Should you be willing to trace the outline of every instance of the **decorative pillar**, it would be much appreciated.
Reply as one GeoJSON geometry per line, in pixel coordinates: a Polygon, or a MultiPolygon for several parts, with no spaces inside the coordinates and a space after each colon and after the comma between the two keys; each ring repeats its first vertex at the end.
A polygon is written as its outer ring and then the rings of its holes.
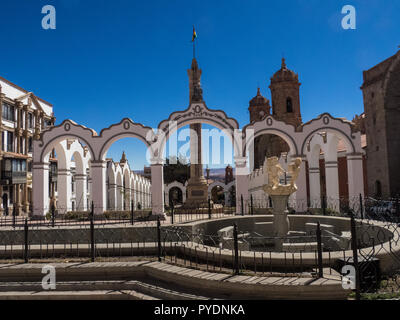
{"type": "Polygon", "coordinates": [[[99,161],[91,161],[91,191],[90,189],[91,198],[94,204],[94,214],[103,214],[104,210],[106,207],[106,162],[101,160],[99,161]]]}
{"type": "Polygon", "coordinates": [[[319,167],[310,167],[309,170],[309,176],[310,196],[310,207],[313,208],[320,208],[321,206],[321,196],[320,175],[320,171],[319,167]]]}
{"type": "MultiPolygon", "coordinates": [[[[1,124],[0,127],[0,164],[3,159],[3,145],[2,134],[3,130],[1,124]]],[[[3,94],[2,92],[2,88],[0,84],[0,121],[2,121],[2,110],[3,100],[5,96],[4,92],[3,94]]],[[[3,194],[3,187],[4,186],[0,185],[0,215],[4,215],[3,214],[4,211],[2,198],[3,194]]]]}
{"type": "Polygon", "coordinates": [[[152,195],[152,211],[153,215],[160,215],[164,216],[164,191],[163,170],[163,166],[162,162],[156,163],[151,164],[151,171],[152,191],[151,189],[152,195]]]}
{"type": "Polygon", "coordinates": [[[126,187],[124,188],[124,192],[123,194],[125,206],[124,210],[128,211],[130,210],[131,198],[131,192],[130,187],[126,187]]]}
{"type": "Polygon", "coordinates": [[[16,153],[22,153],[22,148],[23,146],[21,144],[21,136],[22,130],[21,126],[22,114],[22,102],[17,102],[16,105],[16,122],[17,126],[15,131],[15,135],[17,140],[16,151],[16,153]]]}
{"type": "Polygon", "coordinates": [[[64,214],[71,210],[71,199],[72,195],[71,180],[71,173],[69,169],[62,169],[58,168],[58,180],[57,184],[58,188],[57,187],[58,195],[58,206],[57,204],[58,213],[63,214],[64,214]]]}
{"type": "MultiPolygon", "coordinates": [[[[350,154],[347,154],[348,181],[349,199],[350,204],[358,203],[360,194],[364,197],[364,190],[363,167],[363,159],[361,153],[354,153],[350,154]]],[[[358,205],[353,207],[359,207],[358,205]]],[[[358,209],[358,215],[360,213],[358,209]]]]}
{"type": "Polygon", "coordinates": [[[75,174],[74,179],[75,177],[76,187],[76,205],[77,211],[86,211],[87,209],[87,175],[85,174],[75,174]]]}
{"type": "Polygon", "coordinates": [[[29,213],[30,206],[29,202],[28,191],[29,193],[28,189],[28,185],[26,182],[23,186],[24,190],[24,201],[23,205],[24,207],[23,209],[25,212],[27,216],[29,213]]]}
{"type": "Polygon", "coordinates": [[[37,108],[35,111],[35,125],[34,138],[35,140],[39,140],[40,138],[40,131],[41,133],[40,126],[40,112],[37,108]]]}
{"type": "Polygon", "coordinates": [[[134,209],[137,210],[138,208],[139,196],[138,191],[137,187],[138,189],[138,185],[136,185],[135,194],[134,205],[134,209]]]}
{"type": "MultiPolygon", "coordinates": [[[[307,202],[307,185],[306,178],[307,180],[306,174],[307,176],[306,163],[307,159],[305,156],[301,156],[302,161],[300,167],[300,171],[296,182],[297,190],[295,193],[295,204],[294,209],[298,212],[306,212],[308,207],[307,202]]],[[[296,158],[300,156],[292,156],[292,158],[296,158]]]]}
{"type": "Polygon", "coordinates": [[[123,186],[119,185],[117,185],[117,210],[120,211],[123,209],[123,186]]]}
{"type": "Polygon", "coordinates": [[[338,161],[326,161],[325,164],[326,187],[327,207],[338,212],[340,211],[339,187],[338,172],[338,161]]]}
{"type": "Polygon", "coordinates": [[[28,105],[25,105],[23,108],[25,115],[25,119],[24,124],[25,122],[23,134],[25,141],[25,143],[23,153],[26,155],[28,155],[28,143],[29,139],[28,124],[28,105]]]}
{"type": "Polygon", "coordinates": [[[35,163],[35,161],[32,165],[32,169],[33,185],[36,186],[32,189],[33,195],[33,215],[40,216],[45,216],[48,211],[49,213],[49,163],[35,163]]]}
{"type": "Polygon", "coordinates": [[[22,216],[22,208],[21,199],[22,197],[21,184],[15,184],[14,187],[15,193],[15,197],[16,215],[20,216],[21,214],[22,216]]]}
{"type": "Polygon", "coordinates": [[[243,211],[245,215],[248,212],[246,204],[248,200],[249,196],[248,189],[249,191],[249,183],[248,179],[249,171],[247,167],[247,161],[246,157],[235,157],[235,164],[236,170],[235,169],[236,192],[236,213],[239,214],[242,212],[241,207],[241,198],[243,198],[244,207],[243,211]]]}
{"type": "Polygon", "coordinates": [[[109,183],[109,188],[108,192],[109,198],[108,196],[109,202],[109,209],[112,210],[116,210],[116,197],[117,187],[115,183],[109,183]]]}
{"type": "MultiPolygon", "coordinates": [[[[2,92],[2,88],[0,85],[0,121],[2,121],[2,110],[3,100],[5,96],[4,92],[3,94],[2,92]]],[[[0,126],[0,160],[2,160],[2,145],[3,147],[2,134],[3,130],[1,124],[0,126]]]]}

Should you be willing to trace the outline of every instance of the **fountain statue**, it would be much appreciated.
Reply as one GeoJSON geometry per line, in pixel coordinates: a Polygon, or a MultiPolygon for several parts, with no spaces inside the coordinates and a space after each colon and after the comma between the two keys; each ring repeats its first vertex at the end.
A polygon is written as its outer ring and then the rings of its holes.
{"type": "Polygon", "coordinates": [[[288,216],[287,204],[290,195],[298,190],[295,183],[299,174],[302,161],[302,158],[294,158],[292,163],[288,165],[288,172],[291,177],[291,180],[289,184],[280,184],[280,177],[285,174],[285,170],[280,166],[278,157],[271,157],[266,159],[264,166],[264,172],[266,172],[268,177],[268,184],[264,185],[263,188],[264,192],[270,196],[272,200],[274,218],[273,219],[274,237],[276,237],[275,244],[275,249],[281,252],[283,243],[290,230],[290,226],[288,216]]]}

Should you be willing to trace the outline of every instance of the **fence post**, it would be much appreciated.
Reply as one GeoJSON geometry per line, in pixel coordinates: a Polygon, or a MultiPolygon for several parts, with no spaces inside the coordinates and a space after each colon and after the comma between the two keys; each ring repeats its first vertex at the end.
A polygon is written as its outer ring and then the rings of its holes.
{"type": "Polygon", "coordinates": [[[135,201],[131,200],[131,218],[130,216],[131,220],[131,225],[134,225],[134,202],[135,201]]]}
{"type": "Polygon", "coordinates": [[[16,225],[16,212],[15,205],[13,205],[12,217],[13,215],[12,222],[14,229],[16,225]]]}
{"type": "Polygon", "coordinates": [[[234,223],[233,235],[234,239],[234,274],[237,275],[239,274],[239,262],[238,237],[238,230],[237,225],[238,224],[234,223]]]}
{"type": "Polygon", "coordinates": [[[55,207],[53,202],[51,210],[51,224],[54,229],[55,223],[55,207]]]}
{"type": "Polygon", "coordinates": [[[91,261],[94,262],[95,260],[95,247],[94,230],[94,206],[93,201],[91,206],[90,223],[90,231],[91,249],[91,261]]]}
{"type": "Polygon", "coordinates": [[[353,253],[353,261],[356,274],[356,300],[360,300],[360,276],[358,260],[357,238],[356,227],[356,223],[353,212],[352,214],[351,212],[351,220],[350,218],[351,224],[351,236],[352,240],[351,244],[353,253]]]}
{"type": "Polygon", "coordinates": [[[174,200],[172,200],[171,203],[171,224],[174,224],[174,200]]]}
{"type": "Polygon", "coordinates": [[[250,212],[252,216],[254,214],[253,207],[253,197],[251,193],[250,198],[250,212]]]}
{"type": "Polygon", "coordinates": [[[24,232],[24,257],[25,263],[28,263],[29,257],[28,259],[29,249],[28,231],[28,221],[29,220],[25,219],[24,232]]]}
{"type": "Polygon", "coordinates": [[[318,260],[319,278],[322,278],[323,276],[323,268],[322,249],[322,239],[321,232],[320,223],[318,220],[317,226],[316,237],[317,235],[318,253],[318,260]]]}
{"type": "Polygon", "coordinates": [[[360,193],[359,197],[360,205],[360,213],[362,221],[364,219],[363,204],[362,194],[360,193]]]}
{"type": "Polygon", "coordinates": [[[211,203],[211,199],[209,196],[208,201],[208,218],[210,219],[212,218],[211,203]]]}
{"type": "Polygon", "coordinates": [[[158,261],[161,262],[161,229],[160,218],[158,215],[157,220],[157,234],[158,250],[158,261]]]}
{"type": "Polygon", "coordinates": [[[321,201],[322,199],[322,212],[325,217],[326,214],[326,197],[327,196],[323,195],[321,201]]]}
{"type": "Polygon", "coordinates": [[[244,216],[244,206],[243,195],[241,195],[241,215],[244,216]]]}

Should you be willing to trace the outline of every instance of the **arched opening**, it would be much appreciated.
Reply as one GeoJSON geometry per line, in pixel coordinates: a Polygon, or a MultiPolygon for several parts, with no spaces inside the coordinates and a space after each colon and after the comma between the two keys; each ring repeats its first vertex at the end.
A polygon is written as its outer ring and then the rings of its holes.
{"type": "Polygon", "coordinates": [[[216,185],[218,186],[214,186],[211,190],[211,198],[213,202],[213,203],[224,204],[225,202],[225,194],[224,189],[222,186],[216,185]]]}
{"type": "Polygon", "coordinates": [[[80,211],[87,211],[87,197],[88,195],[86,186],[89,175],[88,169],[90,160],[92,157],[88,147],[85,142],[81,141],[74,137],[66,137],[56,139],[51,143],[48,144],[42,153],[45,165],[49,167],[47,179],[47,190],[45,206],[48,213],[54,207],[56,214],[65,214],[71,211],[79,210],[80,211]]]}
{"type": "Polygon", "coordinates": [[[291,97],[287,97],[286,102],[286,112],[289,113],[293,113],[293,106],[292,99],[291,97]]]}
{"type": "Polygon", "coordinates": [[[169,204],[170,208],[173,204],[174,206],[183,204],[183,194],[181,189],[177,187],[172,187],[169,191],[169,204]]]}
{"type": "Polygon", "coordinates": [[[133,205],[133,210],[150,210],[151,204],[150,183],[151,176],[150,172],[148,146],[142,140],[132,136],[128,137],[122,135],[113,138],[103,146],[102,157],[104,157],[107,164],[106,169],[107,184],[106,189],[106,196],[107,210],[110,215],[114,214],[119,214],[122,212],[130,212],[133,205]]]}
{"type": "MultiPolygon", "coordinates": [[[[188,203],[194,200],[190,199],[192,190],[190,184],[194,181],[197,186],[201,185],[202,190],[195,190],[195,192],[203,192],[203,200],[196,204],[196,207],[200,203],[207,206],[208,194],[208,186],[215,181],[223,180],[225,177],[225,169],[228,164],[231,168],[234,164],[233,159],[234,150],[231,138],[226,130],[222,130],[207,123],[201,125],[200,129],[195,130],[201,130],[201,141],[196,131],[193,135],[193,130],[189,125],[183,126],[169,135],[163,155],[166,159],[164,166],[164,180],[167,185],[172,183],[188,184],[186,191],[188,194],[183,196],[183,201],[188,200],[188,203]],[[198,147],[199,140],[201,144],[200,149],[198,147]],[[201,152],[201,158],[198,157],[201,152]],[[193,145],[191,141],[196,143],[193,145]]],[[[170,197],[170,193],[166,194],[170,197]]]]}
{"type": "MultiPolygon", "coordinates": [[[[247,201],[244,205],[246,207],[250,207],[252,199],[253,208],[257,208],[258,212],[267,213],[269,207],[268,196],[263,189],[263,185],[268,182],[265,180],[267,167],[266,158],[277,157],[280,165],[285,170],[285,174],[281,176],[281,183],[285,184],[290,182],[291,176],[286,173],[288,170],[288,166],[291,162],[291,155],[297,154],[296,146],[291,138],[277,130],[272,129],[270,130],[265,128],[255,132],[253,140],[248,141],[248,149],[250,174],[248,180],[249,195],[247,201]]],[[[291,194],[290,201],[295,198],[295,194],[291,194]]],[[[241,203],[241,199],[237,200],[241,203]]]]}
{"type": "Polygon", "coordinates": [[[282,138],[276,135],[272,134],[264,134],[257,136],[254,140],[254,169],[260,169],[264,164],[265,158],[276,156],[276,157],[281,158],[283,154],[289,154],[290,148],[287,142],[282,138]]]}
{"type": "Polygon", "coordinates": [[[380,198],[382,198],[382,186],[381,181],[377,180],[375,183],[375,197],[379,199],[380,198]]]}
{"type": "Polygon", "coordinates": [[[313,133],[308,141],[306,153],[308,164],[308,198],[309,208],[319,210],[319,214],[324,210],[331,210],[333,215],[342,212],[348,212],[354,205],[354,201],[358,199],[351,199],[349,189],[349,173],[354,159],[348,154],[352,154],[352,147],[348,142],[347,138],[341,132],[332,130],[325,130],[322,127],[321,130],[313,133]]]}

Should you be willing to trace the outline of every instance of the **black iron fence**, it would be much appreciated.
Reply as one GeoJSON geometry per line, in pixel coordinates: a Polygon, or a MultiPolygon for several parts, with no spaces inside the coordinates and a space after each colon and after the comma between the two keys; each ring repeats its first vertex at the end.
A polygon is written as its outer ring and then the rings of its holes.
{"type": "MultiPolygon", "coordinates": [[[[292,234],[288,237],[265,236],[238,228],[235,224],[229,225],[215,234],[206,234],[201,229],[194,231],[191,225],[176,225],[182,221],[189,221],[227,217],[235,215],[236,210],[227,210],[223,207],[191,208],[197,212],[184,212],[188,209],[172,207],[168,221],[163,221],[156,217],[152,220],[137,219],[134,213],[125,217],[116,217],[104,221],[95,216],[93,206],[90,214],[79,221],[58,220],[56,215],[51,215],[45,222],[19,218],[9,219],[0,232],[0,258],[5,259],[30,261],[34,259],[60,259],[72,257],[95,260],[112,258],[117,259],[133,257],[144,257],[192,268],[224,273],[308,277],[315,278],[341,273],[343,266],[354,267],[354,286],[356,298],[371,297],[400,297],[400,226],[398,222],[398,201],[388,200],[359,199],[357,220],[354,208],[347,213],[349,235],[339,240],[347,241],[348,245],[338,248],[331,245],[333,236],[321,228],[318,221],[312,231],[305,234],[292,234]],[[276,252],[277,245],[281,247],[280,253],[276,252]],[[116,225],[109,225],[113,220],[116,225]]],[[[256,214],[256,201],[250,199],[253,203],[246,214],[256,214]]]]}
{"type": "MultiPolygon", "coordinates": [[[[375,199],[370,197],[365,197],[361,195],[350,198],[348,197],[341,197],[337,198],[322,196],[317,199],[303,199],[289,198],[287,207],[290,214],[306,214],[332,216],[341,216],[348,217],[352,214],[361,219],[370,219],[382,221],[400,222],[400,198],[375,199]]],[[[238,212],[243,215],[272,214],[273,208],[272,199],[267,196],[255,196],[251,194],[248,199],[240,198],[238,212]]]]}

